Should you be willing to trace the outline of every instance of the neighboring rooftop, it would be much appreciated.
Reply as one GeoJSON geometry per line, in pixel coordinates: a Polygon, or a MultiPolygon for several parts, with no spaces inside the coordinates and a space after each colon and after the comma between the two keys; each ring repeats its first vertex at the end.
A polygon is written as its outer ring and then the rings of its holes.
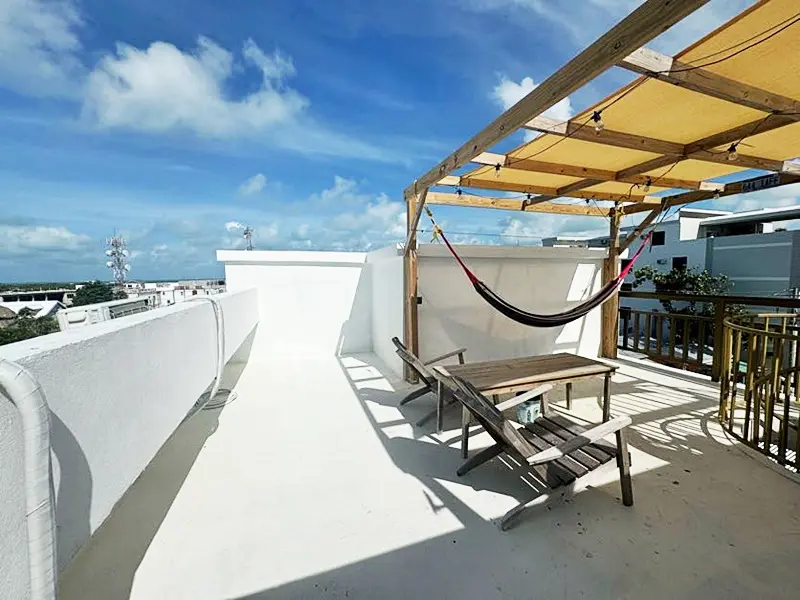
{"type": "Polygon", "coordinates": [[[723,215],[710,217],[702,221],[702,225],[715,225],[739,223],[770,223],[798,219],[800,219],[800,205],[793,206],[772,208],[764,208],[733,213],[728,213],[723,215]]]}
{"type": "Polygon", "coordinates": [[[24,309],[28,309],[34,312],[34,317],[39,318],[47,316],[52,316],[61,309],[65,309],[65,305],[58,301],[54,300],[44,300],[40,301],[14,301],[8,302],[4,301],[0,301],[0,306],[4,307],[17,314],[24,309]]]}

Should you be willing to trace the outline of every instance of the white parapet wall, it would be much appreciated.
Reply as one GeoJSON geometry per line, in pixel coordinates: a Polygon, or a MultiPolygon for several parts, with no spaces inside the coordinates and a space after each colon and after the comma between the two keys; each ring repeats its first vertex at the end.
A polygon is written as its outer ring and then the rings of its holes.
{"type": "Polygon", "coordinates": [[[216,252],[218,260],[224,263],[227,289],[233,291],[253,286],[259,289],[259,308],[260,322],[259,333],[254,341],[253,356],[268,360],[272,356],[309,358],[368,351],[372,350],[371,291],[369,272],[366,266],[366,253],[273,251],[220,251],[216,252]]]}
{"type": "Polygon", "coordinates": [[[402,373],[402,362],[395,352],[395,347],[391,341],[392,337],[403,339],[403,248],[398,246],[391,246],[383,249],[371,252],[367,256],[367,262],[372,289],[372,313],[371,318],[373,351],[391,368],[397,373],[402,373]]]}
{"type": "MultiPolygon", "coordinates": [[[[418,309],[420,355],[423,360],[445,353],[457,347],[467,347],[467,360],[473,361],[562,352],[576,353],[587,356],[597,356],[600,342],[600,309],[590,312],[587,316],[565,326],[547,329],[527,327],[509,319],[488,305],[475,291],[460,267],[443,245],[420,245],[418,252],[418,292],[421,299],[418,309]]],[[[589,297],[601,287],[602,262],[606,255],[605,249],[496,246],[465,246],[457,246],[457,251],[475,274],[495,292],[512,304],[529,312],[556,313],[572,307],[589,297]]]]}
{"type": "Polygon", "coordinates": [[[13,405],[4,398],[0,387],[0,599],[26,599],[30,597],[30,584],[29,577],[24,476],[22,427],[19,414],[13,405]]]}
{"type": "MultiPolygon", "coordinates": [[[[213,381],[216,369],[216,329],[214,311],[209,302],[193,302],[162,308],[80,329],[44,336],[1,347],[0,356],[24,365],[41,383],[52,412],[51,435],[54,463],[59,564],[62,569],[109,515],[117,503],[213,381]]],[[[226,362],[251,341],[258,323],[258,292],[254,288],[215,296],[223,306],[226,362]]],[[[3,569],[24,556],[25,544],[17,542],[20,521],[24,524],[24,509],[20,514],[17,494],[0,490],[0,544],[4,565],[0,569],[0,585],[4,585],[3,569]]],[[[21,449],[18,438],[18,420],[7,417],[9,401],[0,394],[0,484],[7,489],[6,476],[22,489],[18,468],[21,449]],[[4,431],[10,423],[14,430],[7,436],[4,431]]]]}
{"type": "MultiPolygon", "coordinates": [[[[218,259],[225,264],[227,286],[230,291],[252,285],[259,288],[260,329],[254,344],[253,356],[294,356],[311,357],[372,351],[398,373],[403,369],[390,338],[403,336],[403,249],[396,245],[368,253],[249,251],[218,251],[218,259]]],[[[597,356],[600,340],[600,310],[596,310],[567,326],[549,329],[530,328],[516,323],[497,312],[478,296],[454,259],[440,245],[423,245],[418,249],[420,354],[424,360],[460,347],[468,348],[468,360],[476,360],[561,352],[597,356]]],[[[529,311],[545,313],[561,312],[588,298],[600,288],[604,249],[570,248],[459,246],[458,251],[487,285],[514,304],[529,311]]]]}

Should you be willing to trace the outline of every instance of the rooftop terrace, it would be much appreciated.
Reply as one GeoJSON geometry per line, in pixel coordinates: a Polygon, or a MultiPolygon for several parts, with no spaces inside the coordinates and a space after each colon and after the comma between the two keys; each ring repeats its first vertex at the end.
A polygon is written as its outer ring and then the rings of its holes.
{"type": "MultiPolygon", "coordinates": [[[[705,0],[649,0],[407,189],[406,244],[368,253],[219,251],[228,293],[2,347],[0,366],[24,367],[36,381],[23,398],[40,398],[36,430],[7,389],[0,387],[0,597],[51,599],[57,573],[61,599],[452,598],[787,598],[800,587],[796,553],[800,531],[798,478],[757,453],[781,418],[778,460],[787,463],[787,439],[800,388],[800,338],[790,332],[794,315],[782,314],[779,330],[724,320],[725,297],[698,343],[714,353],[713,371],[723,388],[702,377],[617,353],[619,255],[672,208],[698,201],[799,183],[798,150],[798,38],[786,29],[800,20],[792,0],[762,0],[673,59],[642,46],[702,5],[705,0]],[[466,346],[468,362],[569,353],[611,361],[618,368],[611,384],[611,416],[630,415],[634,506],[623,507],[617,472],[565,503],[549,507],[504,533],[496,522],[536,487],[530,472],[502,455],[459,478],[461,421],[456,412],[447,413],[442,432],[413,425],[435,403],[431,395],[399,407],[408,387],[391,341],[397,335],[423,360],[466,346]],[[527,308],[500,313],[477,295],[444,247],[417,244],[418,226],[427,203],[608,218],[609,248],[450,247],[508,306],[527,308]],[[643,76],[564,124],[542,119],[542,112],[615,65],[643,76]],[[505,154],[487,152],[520,128],[544,134],[505,154]],[[537,327],[523,327],[512,316],[528,310],[569,315],[537,327]],[[618,243],[623,218],[640,211],[648,215],[618,243]],[[519,198],[463,194],[461,187],[521,193],[519,198]],[[604,288],[609,295],[601,308],[594,302],[604,288]],[[557,202],[562,196],[584,199],[586,203],[557,202]],[[30,487],[46,493],[31,503],[30,487]],[[456,188],[454,195],[428,188],[456,188]]],[[[600,423],[599,386],[576,382],[570,411],[558,387],[550,397],[576,423],[600,423]]],[[[683,316],[681,364],[690,362],[691,317],[683,316]]],[[[633,338],[650,348],[650,320],[642,332],[634,318],[633,338]]],[[[489,446],[489,435],[474,427],[470,449],[489,446]]],[[[676,359],[677,327],[667,328],[669,358],[676,359]]],[[[777,305],[798,309],[796,300],[781,299],[777,305]]]]}
{"type": "MultiPolygon", "coordinates": [[[[443,598],[785,598],[798,582],[795,554],[800,529],[798,485],[733,445],[716,422],[718,390],[706,380],[637,360],[622,359],[613,387],[613,411],[634,417],[632,444],[635,504],[630,510],[620,505],[618,481],[612,469],[607,484],[579,495],[574,501],[528,519],[509,532],[501,532],[493,522],[527,492],[526,476],[498,459],[459,479],[458,416],[450,413],[441,436],[410,425],[431,406],[433,399],[397,408],[405,385],[373,354],[303,361],[265,361],[256,355],[230,377],[237,399],[222,409],[204,412],[179,428],[64,575],[61,588],[63,600],[90,598],[443,598]]],[[[576,386],[573,416],[599,422],[598,384],[576,386]]],[[[472,442],[475,448],[489,443],[483,433],[472,442]]]]}
{"type": "MultiPolygon", "coordinates": [[[[794,554],[800,532],[800,497],[796,480],[729,436],[718,423],[719,387],[706,378],[630,356],[611,361],[620,366],[612,382],[611,415],[630,415],[634,507],[622,507],[617,471],[569,502],[537,513],[505,533],[496,521],[532,491],[531,475],[502,456],[458,478],[460,415],[447,411],[442,433],[413,424],[435,404],[431,395],[399,407],[408,387],[387,337],[402,327],[402,300],[388,283],[399,279],[403,258],[392,248],[368,254],[221,252],[230,291],[216,297],[222,308],[223,390],[232,390],[226,405],[185,417],[214,380],[217,331],[210,300],[170,307],[3,347],[0,356],[20,362],[39,378],[51,408],[61,600],[97,599],[384,598],[578,598],[782,598],[800,582],[794,554]]],[[[440,353],[443,345],[467,345],[467,360],[562,352],[592,353],[600,341],[597,310],[568,326],[547,330],[513,327],[449,283],[458,266],[422,246],[419,257],[423,299],[420,312],[425,357],[440,353]]],[[[550,281],[548,300],[571,304],[597,284],[602,251],[572,249],[557,255],[549,248],[471,249],[466,254],[485,273],[494,271],[499,289],[515,288],[520,273],[539,274],[550,281]]],[[[24,590],[24,507],[12,492],[22,489],[18,419],[0,403],[5,486],[0,487],[4,579],[24,590]]],[[[581,424],[601,421],[600,382],[575,383],[573,411],[565,411],[561,387],[551,393],[557,409],[581,424]]],[[[472,452],[491,443],[487,434],[473,427],[472,452]]]]}

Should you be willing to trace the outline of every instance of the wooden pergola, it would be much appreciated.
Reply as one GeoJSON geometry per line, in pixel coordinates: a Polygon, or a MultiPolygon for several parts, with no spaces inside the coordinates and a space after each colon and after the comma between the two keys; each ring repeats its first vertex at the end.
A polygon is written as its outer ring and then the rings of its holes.
{"type": "MultiPolygon", "coordinates": [[[[608,254],[603,266],[603,284],[618,276],[618,258],[664,210],[685,204],[800,182],[800,164],[791,160],[800,154],[800,6],[797,0],[762,0],[673,58],[644,47],[648,42],[703,5],[709,0],[647,0],[647,1],[404,191],[407,208],[407,237],[405,247],[404,333],[406,346],[419,354],[416,232],[425,203],[608,218],[610,225],[608,254]],[[545,111],[613,66],[637,73],[640,77],[568,121],[559,122],[542,115],[545,111]],[[521,129],[539,133],[536,138],[504,154],[489,151],[495,144],[521,129]],[[640,224],[620,242],[618,232],[625,216],[647,211],[640,224]],[[486,196],[486,189],[504,193],[499,197],[486,196]],[[508,198],[508,191],[519,193],[519,198],[508,198]],[[726,175],[727,184],[713,181],[726,175]]],[[[616,296],[602,305],[602,357],[616,357],[618,300],[616,296]]]]}

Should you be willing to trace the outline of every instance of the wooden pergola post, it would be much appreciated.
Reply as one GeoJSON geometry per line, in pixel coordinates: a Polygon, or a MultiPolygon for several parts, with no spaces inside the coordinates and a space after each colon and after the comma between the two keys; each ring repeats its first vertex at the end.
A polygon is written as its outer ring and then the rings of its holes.
{"type": "MultiPolygon", "coordinates": [[[[601,356],[607,358],[617,358],[619,296],[615,294],[601,306],[601,356]]],[[[620,218],[616,209],[609,210],[610,221],[608,254],[603,263],[602,280],[603,286],[617,277],[619,273],[619,234],[620,218]]]]}
{"type": "MultiPolygon", "coordinates": [[[[418,313],[418,272],[417,239],[416,232],[428,192],[426,188],[422,193],[406,196],[407,212],[407,235],[404,250],[404,328],[403,343],[415,356],[419,356],[418,313]]],[[[404,378],[410,382],[416,382],[416,374],[404,363],[404,378]]]]}

